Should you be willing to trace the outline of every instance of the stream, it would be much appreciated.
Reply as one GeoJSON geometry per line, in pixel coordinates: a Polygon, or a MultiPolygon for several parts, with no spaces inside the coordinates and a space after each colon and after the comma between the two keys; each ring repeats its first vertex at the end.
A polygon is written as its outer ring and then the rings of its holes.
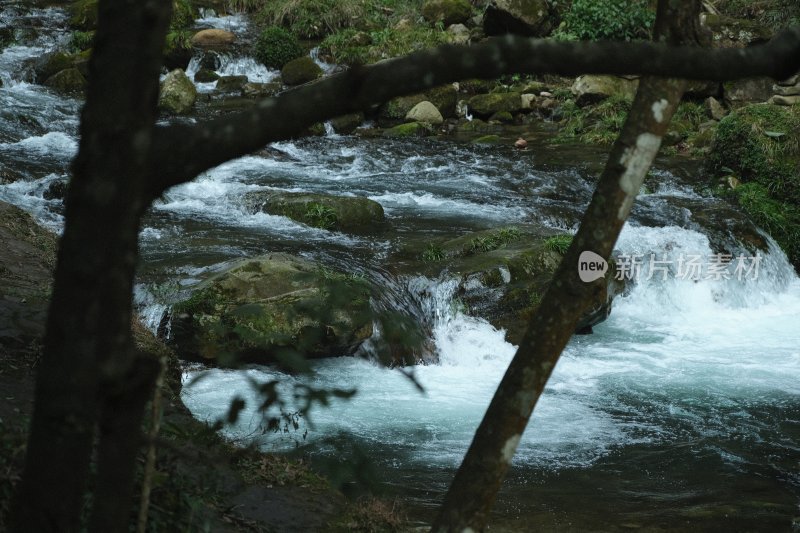
{"type": "MultiPolygon", "coordinates": [[[[231,161],[163,194],[145,218],[140,236],[141,260],[134,298],[143,320],[155,331],[169,305],[188,296],[194,286],[237,259],[278,251],[301,255],[341,270],[383,280],[428,323],[439,362],[412,369],[421,390],[405,375],[361,357],[342,357],[313,361],[314,375],[295,376],[257,365],[240,371],[185,367],[183,401],[198,419],[213,421],[224,416],[233,397],[249,400],[237,424],[224,430],[229,437],[273,450],[307,456],[349,491],[370,482],[401,498],[414,521],[429,523],[514,352],[501,330],[454,305],[457,282],[446,272],[424,277],[402,258],[403,249],[484,229],[533,224],[561,231],[574,231],[606,156],[602,148],[574,146],[554,147],[535,142],[524,153],[505,146],[479,146],[443,140],[396,140],[330,135],[272,144],[267,151],[231,161]],[[384,206],[389,226],[373,234],[356,236],[312,228],[280,216],[248,212],[241,200],[246,193],[261,190],[308,191],[369,197],[384,206]],[[357,390],[355,397],[317,408],[288,432],[263,431],[251,384],[276,379],[287,392],[294,384],[357,390]]],[[[492,530],[682,530],[690,527],[710,531],[799,531],[800,515],[800,280],[782,252],[771,241],[756,270],[742,279],[684,279],[644,269],[627,293],[615,299],[610,317],[589,335],[574,337],[559,362],[521,442],[493,513],[492,530]]],[[[0,53],[0,170],[19,179],[0,185],[0,200],[16,204],[56,231],[63,225],[61,201],[46,194],[51,184],[68,178],[69,161],[76,153],[80,102],[31,83],[31,61],[68,40],[65,14],[56,8],[22,11],[12,3],[1,3],[0,25],[18,28],[17,42],[0,53]]],[[[722,242],[735,242],[719,216],[708,223],[707,213],[728,213],[722,201],[696,191],[699,165],[686,160],[660,158],[617,244],[618,254],[658,258],[674,264],[691,255],[709,263],[722,242]]],[[[267,81],[276,74],[238,56],[221,62],[220,73],[247,74],[252,80],[267,81]]],[[[203,25],[242,28],[246,18],[209,17],[203,25]]]]}

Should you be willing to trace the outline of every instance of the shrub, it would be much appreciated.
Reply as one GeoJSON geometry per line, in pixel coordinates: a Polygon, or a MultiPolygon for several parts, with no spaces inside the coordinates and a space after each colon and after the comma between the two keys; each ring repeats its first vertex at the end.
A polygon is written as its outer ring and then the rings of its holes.
{"type": "Polygon", "coordinates": [[[194,24],[194,22],[197,17],[197,13],[193,5],[190,0],[175,0],[173,3],[173,10],[171,22],[171,28],[175,30],[180,29],[188,28],[194,24]]]}
{"type": "Polygon", "coordinates": [[[650,37],[652,25],[655,19],[655,13],[647,0],[574,0],[569,10],[565,15],[564,22],[557,35],[563,39],[597,40],[604,39],[629,41],[635,39],[646,39],[650,37]]]}
{"type": "Polygon", "coordinates": [[[282,28],[273,26],[265,29],[259,36],[255,46],[255,54],[256,58],[269,68],[280,69],[288,62],[305,54],[296,38],[287,31],[282,28]]]}

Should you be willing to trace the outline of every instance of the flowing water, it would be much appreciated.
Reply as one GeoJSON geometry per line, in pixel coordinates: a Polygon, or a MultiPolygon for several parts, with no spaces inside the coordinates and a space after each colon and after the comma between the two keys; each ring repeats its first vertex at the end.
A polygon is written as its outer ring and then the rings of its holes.
{"type": "MultiPolygon", "coordinates": [[[[186,296],[193,286],[234,259],[285,250],[380,280],[399,305],[428,324],[440,363],[412,369],[417,385],[400,371],[383,368],[364,358],[346,357],[315,361],[313,377],[288,376],[265,366],[236,371],[187,367],[183,400],[198,418],[212,420],[223,416],[234,395],[250,400],[238,424],[225,430],[231,437],[255,441],[265,448],[307,454],[348,488],[371,480],[402,496],[416,520],[429,522],[515,349],[483,318],[464,315],[454,303],[457,282],[446,274],[423,277],[401,259],[403,247],[493,227],[533,224],[571,231],[588,201],[604,153],[596,149],[534,147],[526,152],[434,141],[372,140],[331,135],[272,145],[269,151],[232,161],[164,194],[146,217],[141,234],[142,259],[135,297],[143,319],[155,330],[168,304],[186,296]],[[365,237],[310,228],[279,216],[249,213],[242,205],[243,194],[260,190],[310,191],[366,196],[383,204],[390,227],[365,237]],[[335,400],[330,408],[314,408],[295,432],[264,432],[254,406],[252,383],[274,379],[288,392],[296,385],[358,390],[351,400],[335,400]]],[[[574,338],[562,357],[526,431],[492,519],[496,530],[567,530],[672,529],[797,531],[800,499],[800,280],[774,244],[745,279],[678,279],[676,267],[685,257],[697,256],[704,265],[712,261],[720,238],[700,214],[724,208],[719,201],[696,193],[688,183],[698,174],[691,164],[660,161],[618,244],[619,253],[647,258],[652,254],[672,265],[667,275],[645,268],[627,294],[616,299],[610,318],[591,335],[574,338]]],[[[76,153],[79,100],[62,97],[30,82],[30,60],[65,40],[63,12],[53,9],[22,13],[8,3],[0,16],[0,25],[19,27],[18,43],[0,53],[0,169],[21,179],[0,186],[0,199],[20,206],[57,231],[61,226],[61,201],[44,197],[52,182],[67,179],[69,159],[76,153]]],[[[260,82],[275,74],[235,56],[219,63],[220,73],[243,73],[260,82]]],[[[246,20],[208,17],[204,25],[237,28],[246,20]]]]}

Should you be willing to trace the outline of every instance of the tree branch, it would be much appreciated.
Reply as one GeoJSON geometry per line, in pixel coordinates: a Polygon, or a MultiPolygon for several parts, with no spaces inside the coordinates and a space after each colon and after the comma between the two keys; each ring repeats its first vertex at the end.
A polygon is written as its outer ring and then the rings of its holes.
{"type": "Polygon", "coordinates": [[[704,49],[694,46],[672,46],[654,43],[584,42],[566,42],[510,36],[492,39],[485,43],[471,46],[447,45],[369,66],[357,68],[261,101],[254,109],[229,115],[197,125],[172,125],[156,129],[150,163],[153,170],[148,188],[152,198],[156,198],[167,188],[190,180],[200,173],[231,159],[245,155],[271,142],[288,139],[299,134],[311,124],[370,107],[401,95],[409,94],[447,83],[470,78],[493,78],[512,73],[575,75],[596,73],[668,76],[685,79],[723,81],[758,76],[784,79],[800,70],[800,26],[783,31],[767,43],[743,49],[704,49]]]}

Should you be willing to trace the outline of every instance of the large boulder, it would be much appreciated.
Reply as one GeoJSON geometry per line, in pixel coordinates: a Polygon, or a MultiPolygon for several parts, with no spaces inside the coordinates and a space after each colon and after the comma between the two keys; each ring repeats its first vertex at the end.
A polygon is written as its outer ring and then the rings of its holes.
{"type": "Polygon", "coordinates": [[[553,30],[553,18],[550,11],[550,6],[548,0],[492,0],[487,7],[483,19],[483,29],[486,35],[500,35],[509,33],[528,36],[541,37],[547,36],[553,30]]]}
{"type": "Polygon", "coordinates": [[[734,106],[739,106],[750,103],[763,102],[767,101],[773,94],[773,80],[766,77],[755,77],[723,83],[724,98],[734,106]]]}
{"type": "Polygon", "coordinates": [[[278,363],[295,370],[303,368],[305,358],[350,355],[372,334],[373,317],[370,308],[370,289],[363,279],[322,268],[314,262],[284,254],[271,254],[237,262],[221,273],[198,285],[189,299],[175,305],[172,310],[170,343],[182,358],[224,364],[243,362],[278,363]]]}
{"type": "Polygon", "coordinates": [[[472,7],[468,0],[426,0],[421,9],[423,17],[429,22],[434,23],[441,22],[445,27],[466,22],[471,17],[472,7]]]}
{"type": "Polygon", "coordinates": [[[603,75],[583,75],[576,79],[571,88],[571,92],[575,95],[577,105],[582,106],[594,104],[613,96],[622,96],[632,98],[635,94],[638,87],[638,80],[615,76],[603,75]]]}
{"type": "Polygon", "coordinates": [[[224,49],[229,47],[235,42],[236,38],[232,32],[220,29],[205,29],[196,33],[191,39],[191,44],[196,47],[207,49],[224,49]]]}
{"type": "Polygon", "coordinates": [[[246,195],[244,201],[247,208],[253,212],[263,212],[275,215],[281,215],[306,224],[324,229],[356,233],[368,233],[383,225],[385,221],[383,209],[379,203],[364,197],[349,197],[315,193],[261,192],[254,192],[246,195]]]}
{"type": "Polygon", "coordinates": [[[299,85],[313,81],[320,77],[323,73],[321,68],[310,56],[304,56],[299,58],[292,60],[285,64],[281,70],[282,79],[285,84],[291,86],[299,85]]]}
{"type": "Polygon", "coordinates": [[[522,109],[522,100],[520,92],[500,92],[478,95],[474,96],[468,100],[467,104],[469,112],[482,118],[487,118],[499,112],[515,113],[522,109]]]}
{"type": "Polygon", "coordinates": [[[230,75],[228,76],[222,76],[217,79],[215,87],[218,92],[240,92],[249,81],[246,75],[230,75]]]}
{"type": "Polygon", "coordinates": [[[336,133],[345,135],[353,133],[364,121],[364,114],[359,112],[345,115],[337,117],[331,120],[331,125],[336,133]]]}
{"type": "Polygon", "coordinates": [[[159,108],[168,113],[178,115],[188,113],[193,107],[197,97],[197,92],[195,86],[182,69],[175,69],[167,74],[161,84],[159,98],[158,102],[159,108]]]}
{"type": "Polygon", "coordinates": [[[438,109],[430,101],[423,101],[412,108],[405,117],[406,120],[411,121],[421,122],[434,125],[441,125],[444,120],[438,109]]]}

